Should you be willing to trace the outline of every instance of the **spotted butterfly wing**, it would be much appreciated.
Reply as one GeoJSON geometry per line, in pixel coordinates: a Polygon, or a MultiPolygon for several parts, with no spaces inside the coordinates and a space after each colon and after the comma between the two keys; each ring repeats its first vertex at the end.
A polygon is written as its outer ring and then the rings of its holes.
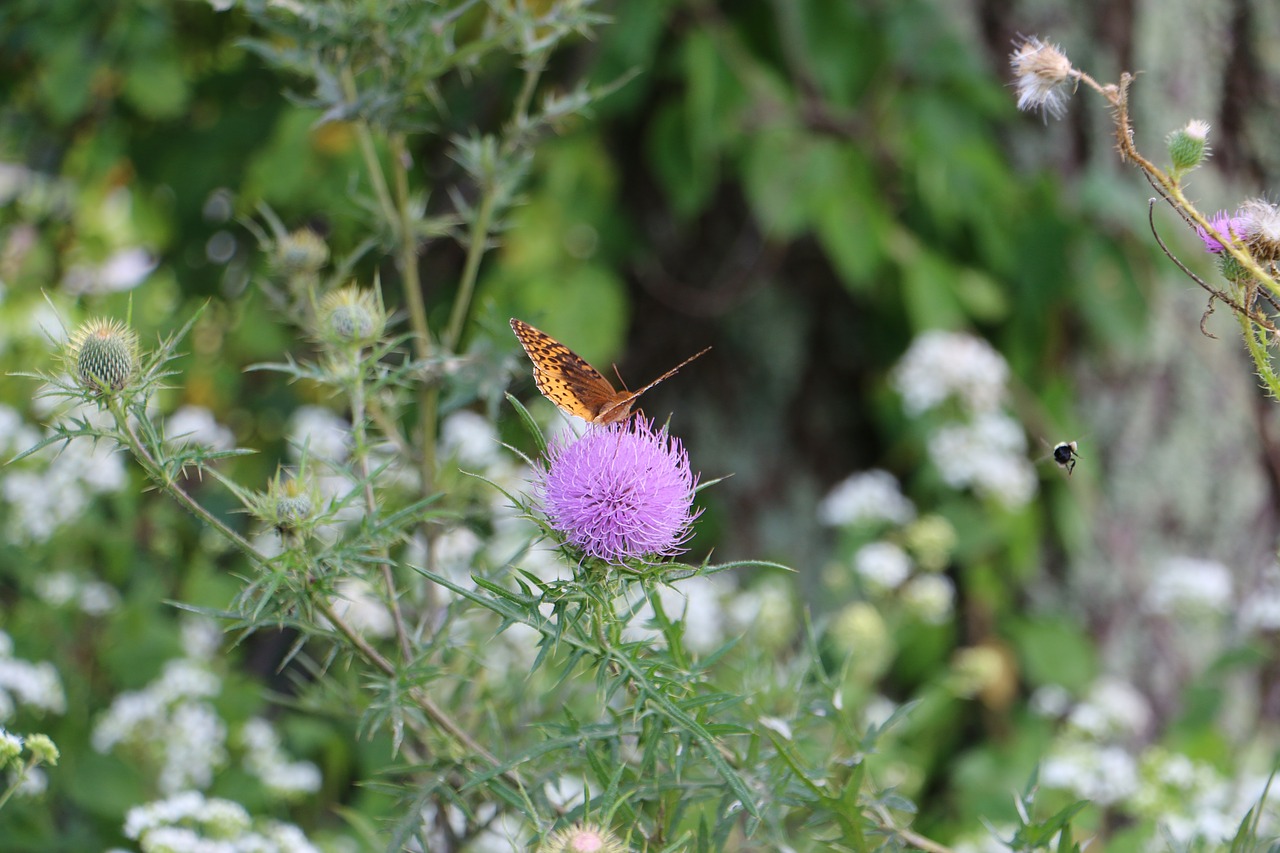
{"type": "Polygon", "coordinates": [[[567,414],[598,424],[609,424],[622,420],[628,416],[636,398],[709,350],[705,349],[686,360],[639,390],[618,392],[603,375],[570,349],[542,331],[513,317],[510,325],[533,364],[535,382],[541,393],[567,414]]]}

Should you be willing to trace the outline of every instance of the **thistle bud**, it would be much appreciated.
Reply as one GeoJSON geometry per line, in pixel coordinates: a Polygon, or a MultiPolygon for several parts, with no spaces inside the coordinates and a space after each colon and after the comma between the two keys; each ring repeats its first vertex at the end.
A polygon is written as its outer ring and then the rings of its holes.
{"type": "Polygon", "coordinates": [[[314,523],[317,503],[314,490],[309,480],[302,477],[292,477],[285,479],[278,473],[268,485],[267,491],[253,496],[250,507],[251,513],[282,533],[301,533],[314,523]]]}
{"type": "Polygon", "coordinates": [[[339,345],[367,346],[377,342],[385,328],[387,318],[379,296],[374,291],[362,290],[353,284],[332,292],[322,300],[319,309],[319,337],[324,341],[339,345]]]}
{"type": "Polygon", "coordinates": [[[279,273],[287,278],[292,279],[298,276],[313,276],[322,268],[329,258],[329,249],[323,238],[307,227],[292,232],[278,241],[275,247],[274,266],[279,273]]]}
{"type": "Polygon", "coordinates": [[[139,355],[137,335],[133,330],[118,321],[96,318],[81,325],[71,337],[66,353],[68,368],[83,388],[96,394],[111,394],[127,387],[136,374],[139,366],[139,355]]]}
{"type": "Polygon", "coordinates": [[[1175,176],[1180,176],[1200,165],[1208,155],[1210,150],[1207,141],[1207,137],[1210,127],[1205,121],[1192,120],[1184,127],[1171,132],[1167,138],[1167,143],[1175,176]]]}

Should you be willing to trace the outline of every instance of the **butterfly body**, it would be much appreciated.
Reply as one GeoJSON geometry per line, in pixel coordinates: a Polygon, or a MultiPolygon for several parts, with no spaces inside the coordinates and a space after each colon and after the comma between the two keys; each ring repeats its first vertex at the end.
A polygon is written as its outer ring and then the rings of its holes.
{"type": "Polygon", "coordinates": [[[539,391],[564,412],[595,424],[606,425],[620,421],[629,416],[636,399],[646,391],[668,378],[680,369],[709,350],[704,349],[637,391],[617,391],[603,375],[570,349],[542,331],[513,317],[510,325],[534,366],[534,378],[539,391]]]}

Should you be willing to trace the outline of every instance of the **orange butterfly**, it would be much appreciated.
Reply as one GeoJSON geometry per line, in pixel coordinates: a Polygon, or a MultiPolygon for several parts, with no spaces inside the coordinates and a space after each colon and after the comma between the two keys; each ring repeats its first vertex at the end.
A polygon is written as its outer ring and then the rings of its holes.
{"type": "Polygon", "coordinates": [[[635,399],[708,351],[710,346],[689,358],[637,391],[616,391],[604,376],[574,352],[545,333],[513,317],[510,325],[533,364],[535,381],[540,392],[567,414],[579,417],[591,423],[605,425],[625,419],[630,413],[635,399]]]}

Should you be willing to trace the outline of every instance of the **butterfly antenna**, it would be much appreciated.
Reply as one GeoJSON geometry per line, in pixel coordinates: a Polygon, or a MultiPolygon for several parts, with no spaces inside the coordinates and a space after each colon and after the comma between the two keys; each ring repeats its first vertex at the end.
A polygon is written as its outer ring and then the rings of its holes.
{"type": "Polygon", "coordinates": [[[633,400],[658,384],[671,377],[681,369],[700,357],[710,351],[711,347],[708,347],[686,359],[637,391],[630,393],[628,400],[633,400]]]}
{"type": "Polygon", "coordinates": [[[623,391],[628,391],[625,381],[621,376],[620,372],[616,363],[612,364],[615,375],[618,380],[620,386],[623,391]]]}

